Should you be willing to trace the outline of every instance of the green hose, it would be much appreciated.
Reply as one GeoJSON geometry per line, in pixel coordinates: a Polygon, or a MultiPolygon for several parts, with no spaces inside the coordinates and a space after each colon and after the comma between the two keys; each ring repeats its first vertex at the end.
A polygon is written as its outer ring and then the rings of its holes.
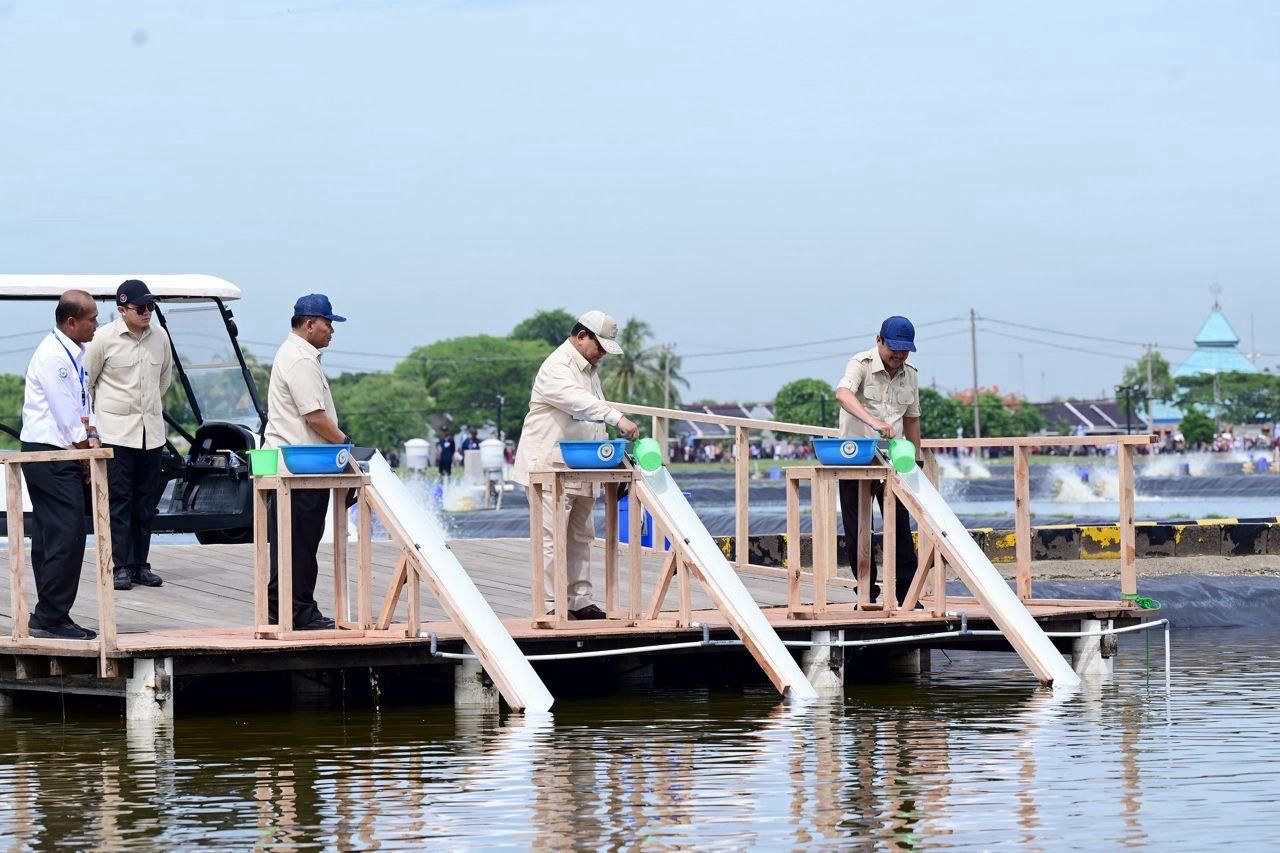
{"type": "Polygon", "coordinates": [[[1158,611],[1162,609],[1162,603],[1153,598],[1138,595],[1135,593],[1122,593],[1122,600],[1134,602],[1137,607],[1148,610],[1158,611]]]}

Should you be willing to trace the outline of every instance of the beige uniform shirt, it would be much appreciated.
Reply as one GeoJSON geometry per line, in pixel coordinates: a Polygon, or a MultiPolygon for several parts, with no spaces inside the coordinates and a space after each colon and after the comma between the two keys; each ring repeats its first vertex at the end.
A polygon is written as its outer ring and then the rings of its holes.
{"type": "Polygon", "coordinates": [[[163,446],[168,434],[163,419],[163,396],[171,384],[173,360],[169,335],[154,321],[140,338],[134,337],[122,318],[118,318],[96,332],[92,341],[87,345],[85,363],[100,438],[102,443],[139,449],[155,449],[163,446]]]}
{"type": "MultiPolygon", "coordinates": [[[[919,418],[920,413],[917,369],[908,362],[891,379],[879,356],[878,349],[873,348],[854,355],[849,361],[844,376],[836,387],[850,389],[869,414],[894,426],[896,437],[902,437],[902,423],[904,416],[919,418]]],[[[872,428],[841,408],[840,415],[840,430],[843,437],[868,438],[879,437],[872,428]]]]}
{"type": "Polygon", "coordinates": [[[268,397],[268,420],[264,436],[266,447],[292,445],[329,443],[312,429],[306,420],[305,415],[322,409],[337,423],[337,414],[327,379],[320,364],[321,352],[301,337],[291,333],[277,351],[270,374],[268,397]]]}
{"type": "MultiPolygon", "coordinates": [[[[512,477],[518,483],[529,486],[529,473],[564,466],[563,458],[556,444],[557,440],[603,440],[607,438],[604,424],[616,426],[623,414],[606,404],[596,368],[575,349],[571,341],[566,341],[545,359],[538,372],[532,390],[529,412],[524,421],[512,477]]],[[[565,490],[577,494],[593,494],[591,486],[576,486],[565,490]]]]}

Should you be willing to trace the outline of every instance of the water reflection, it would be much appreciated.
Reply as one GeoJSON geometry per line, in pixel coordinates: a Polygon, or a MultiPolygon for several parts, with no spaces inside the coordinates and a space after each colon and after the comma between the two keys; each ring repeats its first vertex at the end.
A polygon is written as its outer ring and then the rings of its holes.
{"type": "Polygon", "coordinates": [[[1068,845],[1198,847],[1246,823],[1254,839],[1280,827],[1274,792],[1280,784],[1280,682],[1273,635],[1206,632],[1176,637],[1178,676],[1172,696],[1146,686],[1142,644],[1128,642],[1114,676],[1065,695],[1030,686],[1016,660],[959,654],[913,682],[854,686],[842,702],[793,709],[766,692],[743,695],[696,691],[561,702],[555,718],[462,714],[446,708],[397,709],[374,713],[311,712],[224,718],[186,709],[173,728],[127,735],[117,718],[17,710],[0,719],[0,848],[19,849],[54,847],[114,849],[170,847],[393,849],[438,846],[483,848],[761,847],[813,848],[1023,845],[1034,848],[1068,845]]]}

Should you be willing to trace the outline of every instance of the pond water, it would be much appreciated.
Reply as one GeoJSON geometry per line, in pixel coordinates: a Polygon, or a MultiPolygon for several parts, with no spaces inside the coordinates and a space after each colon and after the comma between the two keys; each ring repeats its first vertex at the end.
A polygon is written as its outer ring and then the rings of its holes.
{"type": "Polygon", "coordinates": [[[888,683],[850,685],[844,700],[804,710],[785,707],[768,691],[633,691],[604,699],[562,698],[552,719],[459,714],[448,707],[345,710],[326,708],[221,716],[182,706],[173,731],[129,736],[114,714],[18,706],[0,719],[0,835],[6,848],[376,848],[653,847],[843,849],[852,847],[984,849],[1000,846],[1092,850],[1139,845],[1199,851],[1229,838],[1252,849],[1271,845],[1280,825],[1280,664],[1274,651],[1280,633],[1236,630],[1174,633],[1174,689],[1164,692],[1158,632],[1152,636],[1150,672],[1143,636],[1125,636],[1114,677],[1070,695],[1037,689],[1013,655],[934,652],[934,672],[888,683]]]}

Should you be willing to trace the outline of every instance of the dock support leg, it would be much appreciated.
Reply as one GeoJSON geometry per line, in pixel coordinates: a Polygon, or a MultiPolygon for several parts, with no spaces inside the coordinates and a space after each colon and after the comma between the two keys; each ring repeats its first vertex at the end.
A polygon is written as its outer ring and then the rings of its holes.
{"type": "Polygon", "coordinates": [[[844,631],[816,630],[811,632],[811,640],[814,645],[805,650],[802,656],[802,667],[806,676],[820,696],[838,698],[844,695],[844,647],[828,645],[834,641],[844,641],[844,631]]]}
{"type": "MultiPolygon", "coordinates": [[[[463,659],[455,671],[455,682],[454,703],[456,708],[479,709],[497,711],[499,707],[499,692],[477,659],[463,659]]],[[[463,653],[472,654],[470,647],[464,644],[463,653]]]]}
{"type": "Polygon", "coordinates": [[[883,670],[888,674],[915,675],[928,671],[931,661],[929,650],[917,648],[904,649],[900,647],[888,646],[883,670]]]}
{"type": "MultiPolygon", "coordinates": [[[[1104,641],[1109,638],[1097,636],[1074,638],[1072,650],[1072,668],[1079,676],[1110,676],[1113,670],[1112,658],[1104,655],[1104,641]]],[[[1080,623],[1080,632],[1092,632],[1111,627],[1113,620],[1082,619],[1080,623]]]]}
{"type": "Polygon", "coordinates": [[[172,658],[156,659],[140,658],[133,661],[133,674],[126,681],[126,720],[129,725],[150,725],[169,723],[173,718],[173,704],[172,690],[173,662],[172,658]]]}
{"type": "Polygon", "coordinates": [[[13,706],[13,699],[7,692],[0,692],[0,714],[4,714],[10,712],[13,706]]]}

